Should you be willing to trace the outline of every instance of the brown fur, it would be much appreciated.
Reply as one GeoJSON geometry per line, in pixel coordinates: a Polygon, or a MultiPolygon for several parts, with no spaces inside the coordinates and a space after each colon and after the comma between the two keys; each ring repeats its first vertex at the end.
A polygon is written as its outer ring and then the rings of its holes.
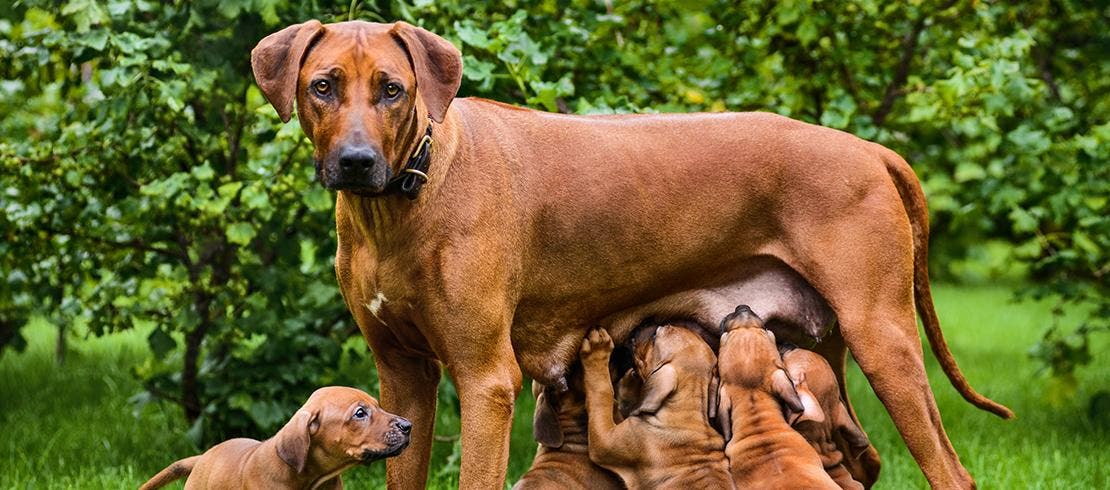
{"type": "Polygon", "coordinates": [[[825,471],[818,454],[799,433],[790,428],[787,419],[803,412],[803,403],[793,385],[777,350],[773,333],[763,328],[763,322],[744,305],[722,321],[722,337],[719,357],[720,389],[718,414],[727,442],[725,449],[733,481],[738,488],[783,489],[803,488],[810,489],[832,489],[838,487],[825,471]]]}
{"type": "Polygon", "coordinates": [[[580,489],[615,490],[625,488],[618,475],[593,463],[589,457],[588,446],[586,402],[581,369],[573,369],[568,375],[568,386],[561,392],[554,387],[546,387],[534,381],[532,390],[536,400],[533,427],[534,434],[539,446],[530,469],[514,486],[514,490],[563,489],[580,489]]]}
{"type": "MultiPolygon", "coordinates": [[[[313,143],[322,181],[337,190],[337,274],[343,296],[375,354],[381,374],[383,405],[414,418],[413,450],[386,465],[391,486],[422,487],[427,475],[440,362],[450,370],[462,400],[463,445],[461,487],[490,489],[504,484],[513,403],[524,372],[548,385],[561,380],[586,329],[609,315],[683,291],[728,284],[751,260],[767,256],[792,268],[826,299],[838,318],[843,340],[828,358],[842,360],[845,346],[852,351],[931,485],[969,488],[973,483],[946,437],[927,381],[914,315],[916,300],[934,349],[943,349],[928,293],[925,257],[927,218],[923,196],[907,164],[893,152],[845,133],[763,113],[585,116],[548,114],[478,99],[452,99],[461,81],[461,55],[448,41],[407,24],[306,22],[266,37],[251,54],[259,86],[285,119],[295,97],[300,124],[313,143]],[[430,121],[434,130],[428,181],[417,200],[379,193],[405,163],[430,121]],[[363,150],[365,170],[357,179],[343,178],[341,156],[353,149],[363,150]],[[310,83],[323,77],[331,80],[332,97],[310,92],[310,83]],[[387,81],[404,87],[395,100],[382,98],[387,81]]],[[[973,392],[945,359],[941,362],[960,391],[977,405],[1003,415],[1010,412],[973,392]]]]}
{"type": "Polygon", "coordinates": [[[673,326],[661,326],[654,329],[654,335],[635,345],[635,369],[643,381],[641,401],[629,417],[616,424],[613,417],[614,397],[609,369],[609,358],[613,348],[612,340],[604,329],[594,329],[582,343],[581,354],[585,377],[589,431],[589,453],[592,461],[618,474],[629,488],[730,488],[731,484],[722,448],[724,441],[708,422],[709,394],[717,359],[708,345],[696,334],[687,329],[673,326]]]}
{"type": "Polygon", "coordinates": [[[790,423],[802,435],[820,455],[825,470],[841,488],[847,490],[860,489],[871,486],[877,476],[865,474],[853,475],[848,468],[856,466],[850,462],[846,467],[844,463],[846,459],[859,460],[857,456],[874,450],[865,434],[853,419],[841,397],[841,392],[834,373],[826,360],[810,350],[796,348],[786,350],[781,356],[804,408],[804,412],[790,423]]]}
{"type": "Polygon", "coordinates": [[[177,461],[153,477],[142,486],[142,490],[156,489],[187,475],[186,489],[218,488],[223,489],[342,489],[340,474],[351,467],[399,454],[408,444],[409,421],[380,409],[378,402],[361,390],[343,387],[326,387],[317,390],[284,427],[273,437],[264,441],[242,438],[229,440],[214,446],[204,453],[177,461]],[[360,407],[367,416],[357,420],[354,415],[360,407]]]}

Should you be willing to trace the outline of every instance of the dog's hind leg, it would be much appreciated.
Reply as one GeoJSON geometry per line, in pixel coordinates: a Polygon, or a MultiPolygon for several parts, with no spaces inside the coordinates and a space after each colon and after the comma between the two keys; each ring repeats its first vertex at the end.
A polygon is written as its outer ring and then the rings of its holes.
{"type": "Polygon", "coordinates": [[[788,236],[780,257],[804,276],[829,302],[836,314],[845,343],[893,420],[908,448],[933,488],[970,488],[975,484],[961,463],[946,434],[927,378],[915,314],[913,285],[914,259],[910,225],[892,190],[877,189],[874,193],[863,198],[858,206],[875,208],[890,207],[890,201],[897,203],[896,212],[869,215],[862,220],[859,213],[846,212],[823,217],[821,222],[802,223],[797,229],[806,231],[807,241],[801,235],[788,236]]]}

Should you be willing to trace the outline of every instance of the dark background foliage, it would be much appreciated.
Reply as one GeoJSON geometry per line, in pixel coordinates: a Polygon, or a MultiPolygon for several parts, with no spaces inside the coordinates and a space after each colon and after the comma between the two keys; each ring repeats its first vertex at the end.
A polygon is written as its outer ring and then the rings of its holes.
{"type": "Polygon", "coordinates": [[[766,110],[837,128],[891,147],[910,160],[928,193],[933,223],[933,275],[952,281],[1018,281],[1027,296],[1052,298],[1060,307],[1074,302],[1090,313],[1075,325],[1059,316],[1031,352],[1066,387],[1076,368],[1091,362],[1088,337],[1110,328],[1110,288],[1106,280],[1110,242],[1110,6],[1081,1],[979,2],[680,1],[676,2],[543,1],[539,2],[386,1],[342,3],[259,0],[175,2],[73,0],[67,3],[24,1],[0,5],[0,235],[0,347],[20,348],[19,329],[34,315],[45,316],[64,333],[101,335],[125,329],[148,329],[152,356],[134,369],[147,390],[134,400],[177,403],[200,441],[270,433],[317,386],[331,384],[375,385],[369,361],[346,341],[357,332],[338,295],[332,268],[334,245],[333,197],[313,181],[308,144],[295,121],[283,126],[252,83],[248,52],[264,35],[301,20],[406,20],[451,39],[464,53],[465,78],[461,94],[481,96],[553,111],[586,113],[766,110]],[[368,378],[344,380],[340,366],[364,365],[368,378]]]}

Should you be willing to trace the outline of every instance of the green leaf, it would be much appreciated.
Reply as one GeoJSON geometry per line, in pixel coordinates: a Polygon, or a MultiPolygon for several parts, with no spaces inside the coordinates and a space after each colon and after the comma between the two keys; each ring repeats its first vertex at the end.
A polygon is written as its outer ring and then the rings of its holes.
{"type": "Polygon", "coordinates": [[[156,359],[164,359],[167,353],[176,347],[176,342],[173,338],[160,328],[156,328],[148,335],[147,340],[149,346],[156,359]]]}
{"type": "Polygon", "coordinates": [[[257,232],[255,228],[252,224],[244,222],[230,224],[226,229],[226,235],[229,242],[241,245],[248,245],[255,236],[257,232]]]}

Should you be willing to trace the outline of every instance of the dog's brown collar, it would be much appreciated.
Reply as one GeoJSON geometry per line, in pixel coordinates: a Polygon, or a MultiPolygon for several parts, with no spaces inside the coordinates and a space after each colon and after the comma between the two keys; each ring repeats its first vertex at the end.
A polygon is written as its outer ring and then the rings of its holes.
{"type": "Polygon", "coordinates": [[[432,140],[432,124],[429,122],[425,133],[413,152],[405,166],[398,175],[390,180],[380,195],[386,195],[394,193],[400,193],[412,200],[417,198],[423,185],[428,179],[427,173],[430,163],[430,151],[432,140]]]}

